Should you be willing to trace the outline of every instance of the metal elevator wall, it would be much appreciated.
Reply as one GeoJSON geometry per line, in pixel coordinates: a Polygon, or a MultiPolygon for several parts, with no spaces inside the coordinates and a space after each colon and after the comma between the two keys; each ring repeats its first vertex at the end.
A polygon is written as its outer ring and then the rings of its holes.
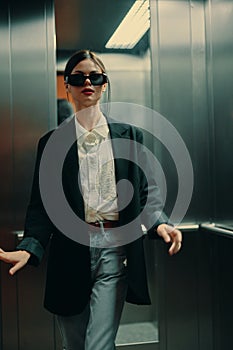
{"type": "MultiPolygon", "coordinates": [[[[208,177],[210,173],[208,138],[209,133],[206,78],[205,33],[204,1],[152,1],[151,5],[153,9],[151,13],[152,17],[151,39],[152,65],[153,107],[172,123],[182,137],[191,156],[194,172],[194,190],[192,200],[185,219],[186,222],[196,222],[204,220],[208,217],[210,210],[210,187],[208,183],[208,177]],[[199,202],[199,195],[205,191],[206,195],[199,202]]],[[[162,161],[165,171],[168,188],[167,212],[170,213],[175,201],[178,189],[177,176],[175,165],[166,150],[162,149],[162,161]]]]}
{"type": "MultiPolygon", "coordinates": [[[[153,107],[172,122],[182,137],[191,155],[194,172],[194,191],[192,200],[184,221],[188,223],[219,222],[232,224],[233,165],[231,151],[233,144],[233,120],[232,116],[233,92],[233,2],[216,0],[200,1],[151,1],[151,38],[153,107]]],[[[232,310],[231,305],[227,314],[224,300],[216,302],[216,295],[223,295],[225,290],[222,275],[226,276],[224,264],[221,259],[217,259],[212,245],[216,243],[214,236],[207,237],[211,241],[207,243],[205,234],[192,231],[184,233],[183,251],[171,260],[158,248],[158,271],[160,276],[158,280],[158,318],[160,343],[159,350],[204,350],[223,349],[222,344],[231,343],[232,339],[226,325],[232,310]],[[211,263],[214,259],[216,266],[220,260],[222,265],[217,266],[218,275],[212,269],[211,263]]],[[[161,159],[168,183],[169,193],[168,209],[172,208],[177,193],[176,170],[166,151],[161,150],[161,159]]],[[[232,275],[228,274],[228,279],[224,284],[231,284],[232,275]]],[[[225,239],[219,235],[218,244],[225,239]]],[[[225,244],[230,245],[231,239],[225,244]]]]}
{"type": "MultiPolygon", "coordinates": [[[[233,41],[233,24],[232,20],[233,6],[232,1],[213,0],[203,1],[158,1],[151,0],[151,35],[153,108],[160,112],[164,116],[175,126],[183,139],[191,155],[194,172],[194,188],[192,201],[184,220],[186,222],[221,221],[232,221],[232,205],[231,194],[233,190],[232,180],[233,172],[233,166],[230,154],[233,144],[233,125],[232,121],[233,99],[233,67],[232,63],[233,41]]],[[[177,193],[176,168],[164,149],[162,151],[162,161],[165,171],[169,196],[167,207],[169,213],[173,206],[177,193]]]]}
{"type": "MultiPolygon", "coordinates": [[[[0,128],[1,132],[0,163],[0,175],[1,179],[0,196],[0,246],[7,250],[13,250],[16,244],[16,236],[11,232],[23,230],[26,206],[29,198],[37,141],[42,134],[55,125],[56,115],[55,43],[54,8],[51,0],[24,4],[14,1],[1,1],[0,10],[0,40],[1,44],[0,57],[0,88],[1,92],[0,107],[0,128]]],[[[30,349],[40,349],[45,348],[43,342],[47,343],[51,342],[51,325],[53,321],[52,317],[47,315],[41,307],[42,295],[40,276],[42,272],[42,267],[34,274],[30,268],[10,279],[8,273],[9,266],[1,263],[1,302],[0,306],[1,314],[1,349],[7,350],[30,349]],[[46,327],[42,339],[36,327],[36,319],[46,327]]]]}
{"type": "Polygon", "coordinates": [[[233,184],[232,180],[233,176],[233,165],[231,153],[233,145],[233,23],[232,19],[233,13],[233,5],[232,1],[226,1],[215,0],[207,2],[205,9],[206,29],[207,61],[208,94],[209,98],[209,108],[211,140],[210,152],[213,166],[211,175],[212,179],[212,190],[213,194],[212,198],[213,204],[212,213],[213,221],[222,222],[228,222],[232,223],[232,218],[233,206],[232,202],[233,184]]]}

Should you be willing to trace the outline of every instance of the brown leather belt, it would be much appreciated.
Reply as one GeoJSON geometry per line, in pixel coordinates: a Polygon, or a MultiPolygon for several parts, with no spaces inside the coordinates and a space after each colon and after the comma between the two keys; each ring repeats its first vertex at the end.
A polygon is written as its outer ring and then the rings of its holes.
{"type": "MultiPolygon", "coordinates": [[[[102,221],[103,227],[103,228],[108,229],[117,227],[119,223],[119,221],[109,221],[105,220],[107,221],[102,221]]],[[[98,221],[94,222],[89,222],[87,223],[97,229],[100,229],[101,227],[101,223],[98,221]]]]}

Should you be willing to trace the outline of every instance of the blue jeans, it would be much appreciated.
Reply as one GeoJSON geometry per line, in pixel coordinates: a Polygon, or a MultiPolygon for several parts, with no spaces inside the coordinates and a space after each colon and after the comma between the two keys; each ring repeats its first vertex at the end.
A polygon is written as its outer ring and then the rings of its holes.
{"type": "MultiPolygon", "coordinates": [[[[120,321],[127,290],[126,255],[124,246],[109,248],[98,248],[94,243],[94,247],[90,247],[91,259],[92,282],[93,282],[92,292],[90,297],[90,301],[82,313],[74,316],[65,317],[61,316],[57,316],[58,323],[62,338],[64,350],[115,350],[115,340],[120,321]]],[[[96,242],[95,234],[93,234],[93,240],[96,242]]]]}

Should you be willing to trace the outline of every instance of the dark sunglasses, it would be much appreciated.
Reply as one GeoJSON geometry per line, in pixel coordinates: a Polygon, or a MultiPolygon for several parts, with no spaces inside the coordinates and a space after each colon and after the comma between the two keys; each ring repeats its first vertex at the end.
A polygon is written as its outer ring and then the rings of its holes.
{"type": "Polygon", "coordinates": [[[92,85],[95,86],[102,85],[108,81],[107,75],[104,73],[93,73],[89,75],[85,75],[82,73],[78,73],[80,74],[71,74],[65,77],[65,82],[73,86],[84,86],[86,79],[89,79],[92,85]]]}

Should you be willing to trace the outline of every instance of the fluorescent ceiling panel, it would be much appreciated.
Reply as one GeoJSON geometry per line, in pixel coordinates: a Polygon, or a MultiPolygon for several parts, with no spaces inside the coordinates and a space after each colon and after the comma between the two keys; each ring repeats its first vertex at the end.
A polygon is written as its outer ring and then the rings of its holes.
{"type": "Polygon", "coordinates": [[[121,49],[132,49],[138,42],[147,31],[150,27],[150,19],[149,0],[136,0],[134,4],[124,18],[105,46],[106,48],[121,49]]]}

